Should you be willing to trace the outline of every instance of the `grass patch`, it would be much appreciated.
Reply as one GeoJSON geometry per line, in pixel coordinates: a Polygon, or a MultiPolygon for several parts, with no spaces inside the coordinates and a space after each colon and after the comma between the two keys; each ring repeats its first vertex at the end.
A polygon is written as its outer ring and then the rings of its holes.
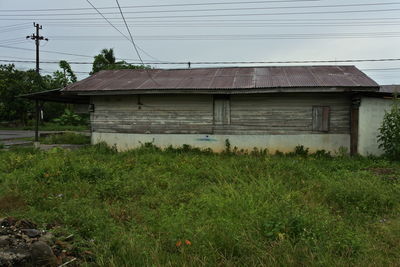
{"type": "Polygon", "coordinates": [[[26,207],[26,202],[19,196],[10,193],[0,197],[0,212],[5,214],[9,212],[16,211],[22,209],[26,207]]]}
{"type": "Polygon", "coordinates": [[[41,143],[46,144],[78,144],[76,145],[85,144],[90,144],[90,136],[88,136],[81,134],[74,133],[70,133],[66,133],[49,135],[41,139],[41,143]]]}
{"type": "MultiPolygon", "coordinates": [[[[56,123],[50,122],[46,122],[39,126],[40,131],[86,131],[90,130],[90,129],[89,125],[61,125],[56,123]]],[[[33,125],[28,125],[26,126],[8,127],[0,126],[0,130],[35,130],[35,126],[33,125]]]]}
{"type": "Polygon", "coordinates": [[[103,145],[97,145],[74,151],[56,149],[45,152],[32,149],[23,149],[0,152],[0,198],[15,195],[25,203],[24,209],[9,208],[0,210],[0,216],[10,215],[31,220],[41,225],[49,224],[58,225],[58,230],[75,236],[74,245],[77,251],[92,251],[91,261],[81,258],[82,265],[95,266],[252,266],[345,266],[394,266],[398,264],[400,227],[400,182],[387,177],[400,177],[400,163],[378,158],[315,156],[307,156],[300,150],[290,156],[270,156],[265,153],[253,153],[249,155],[218,154],[186,148],[161,150],[150,146],[127,152],[120,153],[103,145]]]}

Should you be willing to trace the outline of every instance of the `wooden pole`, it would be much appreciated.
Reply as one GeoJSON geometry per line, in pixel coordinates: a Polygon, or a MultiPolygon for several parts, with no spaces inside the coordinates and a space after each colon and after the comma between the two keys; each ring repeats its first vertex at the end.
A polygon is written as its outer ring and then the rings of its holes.
{"type": "Polygon", "coordinates": [[[39,142],[39,127],[40,113],[39,100],[36,99],[35,101],[36,107],[36,116],[35,133],[35,142],[39,142]]]}

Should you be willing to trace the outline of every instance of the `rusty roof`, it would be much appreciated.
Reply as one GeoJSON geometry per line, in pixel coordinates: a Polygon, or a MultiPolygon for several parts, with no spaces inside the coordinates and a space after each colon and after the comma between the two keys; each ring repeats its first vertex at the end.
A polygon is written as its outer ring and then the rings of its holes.
{"type": "Polygon", "coordinates": [[[382,85],[380,88],[379,92],[382,93],[398,93],[396,94],[400,93],[400,85],[382,85]]]}
{"type": "Polygon", "coordinates": [[[181,90],[181,92],[196,90],[241,90],[262,89],[285,88],[321,88],[321,92],[325,88],[342,88],[344,87],[356,90],[378,90],[378,84],[354,66],[279,66],[277,67],[238,67],[216,68],[181,69],[159,69],[139,70],[109,70],[101,71],[83,80],[68,86],[63,90],[66,92],[86,93],[118,91],[122,92],[151,91],[181,90]]]}

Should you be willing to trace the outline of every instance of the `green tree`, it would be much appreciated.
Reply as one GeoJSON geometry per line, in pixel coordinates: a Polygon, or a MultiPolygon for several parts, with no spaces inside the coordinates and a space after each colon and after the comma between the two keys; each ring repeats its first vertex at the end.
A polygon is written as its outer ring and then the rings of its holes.
{"type": "MultiPolygon", "coordinates": [[[[76,81],[76,77],[69,65],[66,61],[60,61],[60,67],[66,72],[57,71],[52,74],[54,75],[41,75],[32,70],[25,71],[17,70],[13,64],[7,65],[0,65],[0,121],[18,121],[24,124],[28,121],[30,112],[34,111],[34,105],[33,101],[27,100],[19,97],[20,95],[64,87],[67,84],[76,81]]],[[[46,120],[50,120],[63,114],[65,108],[65,104],[50,103],[46,103],[44,107],[46,120]]]]}
{"type": "Polygon", "coordinates": [[[26,123],[28,111],[32,110],[33,105],[32,102],[18,97],[19,95],[32,93],[40,91],[47,87],[46,82],[47,78],[43,79],[39,74],[32,70],[24,71],[17,70],[13,64],[8,65],[0,65],[0,121],[6,121],[19,120],[26,123]]]}
{"type": "Polygon", "coordinates": [[[390,111],[385,113],[382,125],[380,129],[379,128],[380,134],[378,137],[379,147],[384,150],[386,155],[394,159],[400,159],[400,110],[399,101],[396,96],[394,102],[390,111]]]}
{"type": "Polygon", "coordinates": [[[125,61],[116,61],[116,58],[114,54],[114,50],[111,48],[109,49],[103,49],[100,54],[96,55],[94,58],[93,66],[92,67],[92,72],[89,74],[93,74],[102,70],[106,70],[127,69],[148,69],[149,67],[150,66],[135,65],[128,63],[125,61]]]}
{"type": "Polygon", "coordinates": [[[59,67],[63,70],[62,71],[58,71],[58,70],[53,73],[53,79],[52,83],[54,83],[56,85],[60,85],[63,87],[71,83],[73,83],[77,81],[77,78],[70,65],[67,61],[63,60],[62,59],[59,63],[59,67]]]}

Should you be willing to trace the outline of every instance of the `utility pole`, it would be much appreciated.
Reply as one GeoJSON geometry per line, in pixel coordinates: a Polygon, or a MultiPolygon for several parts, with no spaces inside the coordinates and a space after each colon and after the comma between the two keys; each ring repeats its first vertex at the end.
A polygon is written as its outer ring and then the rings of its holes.
{"type": "MultiPolygon", "coordinates": [[[[28,39],[35,40],[36,50],[36,71],[39,75],[40,71],[40,67],[39,64],[40,60],[39,53],[40,41],[43,40],[48,41],[48,39],[42,36],[40,36],[39,32],[42,28],[42,25],[36,24],[34,21],[33,25],[36,29],[36,35],[35,33],[31,35],[26,37],[28,39]]],[[[40,111],[41,107],[38,99],[35,100],[36,111],[36,115],[35,136],[35,145],[37,145],[39,141],[39,129],[40,111]]]]}
{"type": "Polygon", "coordinates": [[[36,24],[34,21],[33,25],[36,29],[36,34],[32,34],[32,35],[25,37],[28,39],[35,40],[36,50],[36,72],[39,73],[40,71],[39,62],[39,54],[40,40],[43,40],[48,41],[48,39],[44,37],[39,35],[39,31],[42,29],[42,25],[36,24]]]}

